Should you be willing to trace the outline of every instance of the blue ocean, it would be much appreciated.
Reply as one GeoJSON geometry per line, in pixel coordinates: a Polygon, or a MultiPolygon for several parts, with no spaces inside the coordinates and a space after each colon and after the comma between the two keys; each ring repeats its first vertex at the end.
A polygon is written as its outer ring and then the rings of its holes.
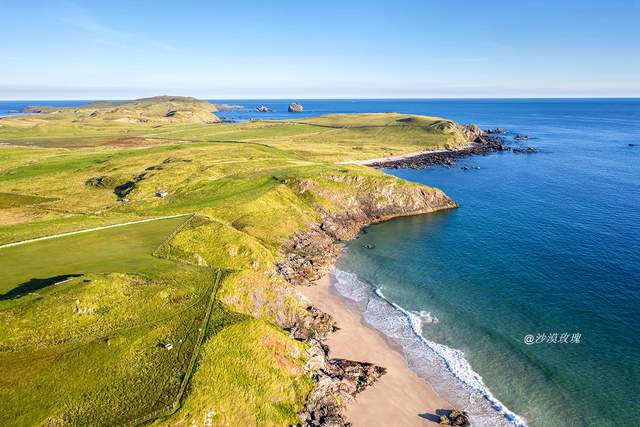
{"type": "MultiPolygon", "coordinates": [[[[278,119],[333,113],[390,111],[440,116],[486,128],[500,127],[508,129],[507,141],[517,147],[515,132],[531,136],[525,145],[539,149],[535,154],[500,153],[464,159],[454,168],[434,167],[422,170],[388,170],[399,177],[442,189],[461,205],[456,210],[394,220],[368,228],[358,239],[349,242],[333,273],[338,291],[359,303],[366,321],[389,336],[404,352],[413,370],[429,379],[439,394],[474,413],[479,425],[514,424],[534,426],[637,426],[640,410],[640,126],[640,99],[514,99],[506,100],[301,100],[305,113],[287,113],[288,100],[225,100],[220,102],[246,105],[244,109],[219,112],[227,120],[278,119]],[[272,113],[255,113],[254,107],[263,104],[273,109],[272,113]]],[[[49,102],[0,102],[0,116],[26,105],[53,103],[49,102]]]]}

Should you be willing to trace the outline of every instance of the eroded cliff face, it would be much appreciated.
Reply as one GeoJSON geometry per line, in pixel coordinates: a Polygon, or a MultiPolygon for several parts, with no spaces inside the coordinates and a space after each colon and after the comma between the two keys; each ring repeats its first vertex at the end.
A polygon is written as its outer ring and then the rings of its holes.
{"type": "MultiPolygon", "coordinates": [[[[439,190],[399,181],[389,181],[381,185],[361,176],[332,176],[327,179],[341,185],[346,185],[350,190],[347,194],[309,180],[298,182],[297,187],[299,192],[313,192],[315,197],[329,202],[335,209],[329,210],[323,207],[318,207],[322,220],[305,232],[299,231],[283,246],[283,257],[277,264],[278,271],[289,284],[308,286],[328,272],[333,265],[340,252],[339,242],[354,238],[364,226],[396,217],[420,214],[458,207],[456,203],[439,190]]],[[[345,417],[346,404],[354,400],[357,394],[373,383],[385,373],[385,368],[368,363],[341,359],[329,359],[327,346],[322,343],[323,339],[337,327],[331,316],[309,305],[304,313],[300,314],[291,325],[280,325],[291,332],[293,338],[309,341],[312,345],[307,352],[309,356],[307,368],[315,383],[315,387],[309,396],[304,410],[300,415],[306,426],[324,426],[341,427],[351,425],[345,417]]]]}
{"type": "Polygon", "coordinates": [[[440,190],[400,181],[392,181],[377,187],[364,177],[358,176],[335,176],[327,179],[344,184],[352,190],[348,196],[308,181],[300,182],[300,191],[312,191],[321,198],[329,201],[338,208],[332,211],[319,207],[322,220],[304,232],[297,232],[283,247],[284,257],[277,264],[278,271],[290,283],[297,285],[309,285],[329,271],[340,252],[340,248],[335,242],[353,239],[364,226],[397,217],[427,213],[445,209],[456,208],[457,204],[440,190]]]}

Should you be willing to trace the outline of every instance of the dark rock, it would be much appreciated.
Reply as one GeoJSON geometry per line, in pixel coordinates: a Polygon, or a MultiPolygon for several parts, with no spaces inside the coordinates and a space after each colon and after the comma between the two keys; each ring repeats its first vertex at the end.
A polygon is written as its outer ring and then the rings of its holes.
{"type": "Polygon", "coordinates": [[[308,306],[305,313],[298,316],[291,325],[282,325],[283,329],[287,330],[294,339],[304,341],[324,339],[329,333],[337,330],[336,322],[331,315],[325,313],[313,306],[308,306]]]}
{"type": "Polygon", "coordinates": [[[464,166],[463,165],[462,170],[469,170],[469,167],[468,166],[464,166]]]}
{"type": "Polygon", "coordinates": [[[120,198],[124,198],[136,188],[136,182],[134,181],[128,181],[124,183],[115,187],[114,189],[114,193],[120,198]]]}
{"type": "Polygon", "coordinates": [[[112,188],[115,184],[115,179],[109,176],[99,176],[97,177],[92,177],[85,181],[85,185],[96,188],[112,188]]]}
{"type": "Polygon", "coordinates": [[[312,375],[316,385],[308,397],[304,410],[299,414],[304,425],[310,427],[330,426],[335,427],[345,427],[350,425],[345,416],[346,404],[354,401],[354,397],[376,381],[387,371],[383,368],[366,362],[359,362],[343,359],[329,359],[327,346],[317,343],[307,351],[309,357],[307,363],[311,368],[312,375]]]}
{"type": "Polygon", "coordinates": [[[503,128],[498,127],[493,129],[489,129],[485,132],[488,134],[507,134],[508,132],[507,130],[503,128]]]}
{"type": "Polygon", "coordinates": [[[399,169],[403,168],[420,169],[436,166],[452,167],[460,159],[475,155],[483,155],[495,152],[502,152],[511,151],[511,147],[504,145],[505,140],[501,137],[489,135],[474,125],[464,125],[465,132],[472,142],[469,146],[461,149],[421,154],[410,158],[376,163],[370,165],[377,168],[399,169]]]}
{"type": "Polygon", "coordinates": [[[514,137],[515,140],[528,140],[529,138],[529,136],[524,134],[517,133],[514,137]]]}
{"type": "Polygon", "coordinates": [[[371,244],[364,244],[363,247],[367,249],[374,249],[375,247],[375,245],[371,244]]]}
{"type": "Polygon", "coordinates": [[[291,112],[303,112],[304,109],[302,105],[298,103],[294,102],[288,106],[288,111],[291,112]]]}
{"type": "Polygon", "coordinates": [[[447,425],[467,427],[471,425],[468,415],[465,411],[452,410],[446,415],[441,415],[439,424],[443,425],[447,425]]]}
{"type": "Polygon", "coordinates": [[[524,148],[514,148],[512,151],[515,153],[535,153],[539,151],[535,148],[531,147],[526,147],[524,148]]]}
{"type": "Polygon", "coordinates": [[[630,143],[627,145],[630,147],[636,147],[637,145],[638,144],[630,143]]]}
{"type": "Polygon", "coordinates": [[[258,106],[257,106],[255,110],[257,112],[263,112],[261,113],[268,112],[272,112],[272,109],[266,106],[262,105],[258,106]]]}

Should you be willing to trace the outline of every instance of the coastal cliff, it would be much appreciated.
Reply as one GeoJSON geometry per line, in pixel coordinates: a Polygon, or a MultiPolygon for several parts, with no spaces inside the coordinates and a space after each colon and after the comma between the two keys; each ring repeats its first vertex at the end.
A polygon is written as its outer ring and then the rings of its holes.
{"type": "Polygon", "coordinates": [[[441,191],[417,185],[404,185],[390,184],[375,188],[371,182],[360,176],[331,176],[329,180],[345,184],[355,192],[347,196],[341,193],[329,190],[309,180],[297,183],[299,193],[311,191],[323,198],[339,205],[340,209],[330,212],[320,206],[318,209],[323,219],[305,232],[298,231],[283,247],[284,258],[277,263],[278,272],[283,275],[289,283],[297,285],[309,285],[327,272],[339,254],[340,248],[335,242],[354,238],[364,226],[401,216],[413,215],[458,207],[456,203],[441,191]]]}
{"type": "MultiPolygon", "coordinates": [[[[339,242],[353,238],[367,225],[402,216],[420,214],[458,207],[456,203],[441,191],[416,185],[389,185],[374,189],[363,178],[357,177],[330,178],[348,184],[356,193],[345,198],[343,194],[330,191],[312,182],[298,182],[298,192],[312,191],[343,206],[339,211],[330,213],[320,209],[322,220],[305,232],[297,232],[283,247],[284,256],[277,264],[278,272],[291,284],[299,286],[309,286],[331,269],[340,251],[339,242]]],[[[293,325],[282,325],[295,339],[303,339],[313,344],[308,351],[310,357],[306,365],[314,380],[315,386],[308,398],[304,411],[300,415],[306,426],[350,426],[345,416],[346,405],[360,392],[372,384],[385,373],[385,368],[370,363],[329,358],[329,348],[321,342],[337,326],[331,317],[309,305],[306,309],[307,316],[300,316],[293,325]]]]}

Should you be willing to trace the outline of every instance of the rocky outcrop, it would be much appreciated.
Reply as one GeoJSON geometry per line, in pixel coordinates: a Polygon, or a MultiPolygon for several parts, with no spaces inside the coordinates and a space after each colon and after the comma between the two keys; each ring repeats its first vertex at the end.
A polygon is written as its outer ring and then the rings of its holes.
{"type": "Polygon", "coordinates": [[[485,132],[476,125],[474,124],[467,124],[462,126],[462,130],[464,135],[465,135],[467,141],[475,141],[479,138],[487,134],[485,132]]]}
{"type": "Polygon", "coordinates": [[[264,105],[260,105],[256,107],[255,110],[257,112],[265,113],[266,112],[272,112],[272,109],[264,105]]]}
{"type": "Polygon", "coordinates": [[[304,109],[302,105],[298,103],[294,102],[290,104],[289,103],[288,110],[290,112],[303,112],[304,109]]]}
{"type": "MultiPolygon", "coordinates": [[[[437,165],[448,167],[454,166],[460,159],[476,155],[485,155],[494,152],[512,151],[516,153],[534,153],[538,150],[532,147],[512,148],[505,144],[506,140],[496,135],[508,133],[507,129],[497,128],[484,131],[474,124],[468,124],[462,126],[443,121],[435,123],[440,131],[448,130],[457,131],[463,135],[464,140],[469,141],[468,145],[458,149],[451,149],[424,153],[411,157],[394,160],[381,161],[370,165],[378,168],[399,169],[403,168],[420,169],[437,165]]],[[[528,135],[516,134],[513,140],[520,141],[529,139],[528,135]]],[[[468,171],[468,166],[462,168],[468,171]]]]}
{"type": "Polygon", "coordinates": [[[324,339],[328,334],[338,329],[335,321],[331,315],[325,313],[313,306],[307,306],[306,312],[295,317],[289,325],[284,325],[284,329],[288,331],[291,337],[297,340],[307,341],[324,339]]]}
{"type": "Polygon", "coordinates": [[[503,139],[498,137],[488,135],[482,131],[478,132],[474,127],[467,130],[468,137],[475,137],[470,144],[463,148],[445,151],[441,151],[426,153],[403,159],[397,160],[374,163],[370,166],[380,168],[397,169],[404,168],[421,169],[437,165],[448,167],[454,166],[460,159],[476,155],[485,155],[494,152],[500,152],[509,151],[512,149],[505,145],[503,139]]]}
{"type": "Polygon", "coordinates": [[[89,187],[100,188],[112,188],[116,184],[116,180],[112,177],[104,175],[102,176],[92,177],[85,181],[85,185],[89,187]]]}
{"type": "Polygon", "coordinates": [[[503,128],[497,127],[498,128],[489,129],[485,132],[488,134],[507,134],[508,132],[507,130],[503,128]]]}
{"type": "Polygon", "coordinates": [[[448,414],[440,416],[439,424],[443,425],[447,425],[456,426],[467,427],[471,425],[469,419],[468,415],[465,411],[451,410],[448,414]]]}
{"type": "MultiPolygon", "coordinates": [[[[368,177],[348,175],[326,177],[333,185],[320,185],[312,180],[302,180],[287,183],[299,194],[310,192],[339,209],[330,212],[318,207],[322,220],[305,231],[298,231],[283,247],[283,257],[277,264],[277,270],[289,284],[309,286],[329,271],[341,250],[335,241],[352,239],[366,225],[399,216],[410,215],[457,207],[456,203],[439,190],[403,182],[394,178],[372,179],[368,177]],[[345,191],[336,191],[334,186],[341,186],[345,191]]],[[[307,370],[313,378],[315,385],[300,416],[305,426],[321,426],[342,427],[351,426],[345,416],[346,405],[354,400],[355,396],[373,383],[385,373],[385,369],[370,363],[328,358],[329,349],[320,341],[338,327],[332,317],[314,307],[306,307],[306,313],[301,314],[289,325],[282,325],[294,338],[308,341],[313,344],[308,351],[307,370]]]]}
{"type": "Polygon", "coordinates": [[[375,382],[385,373],[385,369],[370,363],[358,362],[342,359],[328,359],[328,348],[317,341],[307,352],[309,357],[307,367],[316,385],[307,400],[305,407],[300,416],[305,426],[312,427],[344,427],[352,425],[345,419],[344,411],[345,405],[353,401],[356,395],[375,382]]]}
{"type": "Polygon", "coordinates": [[[531,147],[526,147],[522,148],[513,148],[513,153],[535,153],[539,151],[535,148],[531,147]]]}
{"type": "Polygon", "coordinates": [[[337,240],[348,240],[354,238],[364,226],[400,216],[412,215],[457,207],[457,204],[441,191],[417,185],[399,185],[391,183],[380,187],[373,191],[367,185],[366,178],[358,176],[333,176],[328,179],[347,185],[356,190],[354,194],[341,201],[342,196],[328,190],[323,186],[316,186],[312,183],[301,181],[298,185],[298,191],[314,191],[319,197],[343,204],[344,209],[334,213],[322,212],[323,220],[305,232],[297,232],[283,247],[283,257],[277,264],[277,270],[289,283],[307,286],[327,273],[333,265],[340,252],[340,247],[333,243],[337,240]]]}

